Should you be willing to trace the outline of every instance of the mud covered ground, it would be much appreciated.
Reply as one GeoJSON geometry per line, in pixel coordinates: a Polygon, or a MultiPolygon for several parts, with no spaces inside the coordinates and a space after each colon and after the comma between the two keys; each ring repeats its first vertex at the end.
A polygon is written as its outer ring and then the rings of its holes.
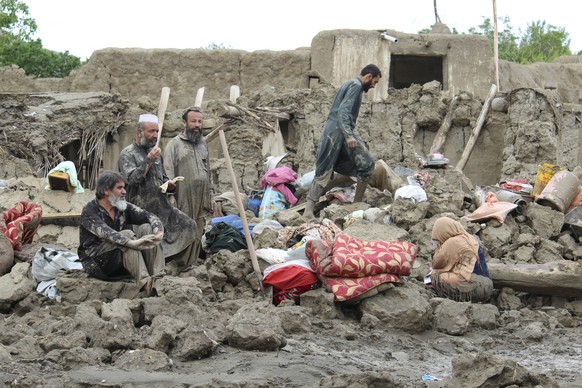
{"type": "MultiPolygon", "coordinates": [[[[578,372],[582,351],[582,303],[578,299],[535,295],[506,288],[497,290],[489,304],[460,303],[433,297],[421,282],[430,260],[430,229],[434,220],[443,214],[457,219],[455,213],[436,210],[459,193],[452,189],[446,194],[442,192],[447,180],[460,178],[454,169],[427,170],[433,177],[427,191],[436,201],[414,204],[404,199],[392,200],[390,193],[369,189],[364,204],[330,204],[319,213],[341,225],[341,220],[356,209],[372,208],[391,201],[390,213],[394,224],[361,220],[343,229],[348,235],[387,240],[398,238],[415,241],[420,249],[414,271],[403,283],[351,306],[333,302],[332,295],[321,288],[303,294],[300,306],[286,302],[275,308],[267,292],[257,292],[258,283],[247,252],[221,252],[208,256],[205,262],[178,277],[167,276],[158,283],[158,297],[146,298],[138,294],[131,283],[109,283],[86,277],[81,271],[60,275],[57,284],[63,298],[59,303],[35,292],[28,265],[22,262],[0,280],[3,310],[0,319],[0,382],[15,387],[159,386],[194,387],[413,387],[550,386],[573,387],[582,385],[578,372]]],[[[547,230],[531,228],[536,217],[559,217],[559,213],[531,203],[529,215],[512,213],[503,224],[493,220],[479,224],[463,222],[469,230],[477,231],[488,248],[490,262],[517,262],[521,256],[512,251],[499,258],[491,256],[502,244],[498,237],[508,230],[545,234],[547,230]]],[[[38,179],[24,179],[0,193],[3,204],[20,197],[41,203],[50,210],[71,211],[90,199],[94,193],[75,194],[38,190],[38,179]]],[[[73,250],[78,239],[76,226],[42,225],[35,238],[40,242],[58,244],[73,250]]],[[[280,221],[294,226],[303,223],[300,213],[288,212],[280,221]]],[[[256,240],[256,247],[264,247],[276,239],[271,235],[256,240]]],[[[557,240],[573,239],[570,232],[560,229],[557,240]]],[[[476,206],[463,204],[456,214],[467,214],[476,206]]],[[[544,262],[548,256],[533,254],[530,260],[544,262]]],[[[536,251],[541,252],[550,239],[543,239],[536,251]]],[[[570,250],[571,260],[579,258],[570,250]]]]}

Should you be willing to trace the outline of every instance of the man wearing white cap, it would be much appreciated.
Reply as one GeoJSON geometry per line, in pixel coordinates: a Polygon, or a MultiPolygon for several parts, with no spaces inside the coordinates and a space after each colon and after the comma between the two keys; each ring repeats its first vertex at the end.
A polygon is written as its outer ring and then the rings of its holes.
{"type": "Polygon", "coordinates": [[[197,224],[194,220],[172,205],[169,195],[175,190],[175,184],[169,180],[164,169],[160,148],[156,145],[159,132],[159,125],[157,116],[150,114],[144,114],[139,117],[136,141],[122,150],[119,159],[119,170],[127,180],[127,200],[132,203],[158,216],[163,223],[165,232],[162,248],[166,263],[173,262],[170,266],[173,272],[180,272],[193,264],[196,259],[195,245],[197,224]],[[167,193],[159,187],[167,183],[167,193]]]}

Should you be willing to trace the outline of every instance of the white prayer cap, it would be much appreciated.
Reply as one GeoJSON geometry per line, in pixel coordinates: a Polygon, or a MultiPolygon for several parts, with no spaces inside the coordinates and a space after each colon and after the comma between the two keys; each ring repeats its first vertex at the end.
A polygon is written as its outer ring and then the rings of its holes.
{"type": "Polygon", "coordinates": [[[139,116],[139,121],[137,122],[144,122],[155,123],[159,123],[158,118],[156,115],[150,114],[143,114],[139,116]]]}

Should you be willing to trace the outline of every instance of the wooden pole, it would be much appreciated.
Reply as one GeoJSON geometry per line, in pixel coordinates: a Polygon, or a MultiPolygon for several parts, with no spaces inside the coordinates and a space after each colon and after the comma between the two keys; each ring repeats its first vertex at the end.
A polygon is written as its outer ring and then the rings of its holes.
{"type": "Polygon", "coordinates": [[[499,70],[498,47],[498,25],[496,5],[496,0],[493,0],[493,9],[494,31],[494,62],[495,80],[495,84],[500,91],[499,70]]]}
{"type": "Polygon", "coordinates": [[[195,100],[194,107],[201,108],[202,106],[203,98],[205,90],[205,89],[206,88],[202,87],[198,89],[195,100]]]}
{"type": "MultiPolygon", "coordinates": [[[[157,113],[158,117],[158,122],[159,128],[158,137],[156,141],[155,147],[159,147],[159,145],[162,133],[163,123],[164,125],[165,114],[167,107],[169,99],[170,91],[170,87],[163,87],[162,90],[159,104],[157,113]]],[[[150,161],[143,175],[145,177],[155,162],[150,161]]]]}
{"type": "Polygon", "coordinates": [[[429,153],[432,154],[438,151],[440,151],[445,141],[452,122],[453,112],[457,104],[458,100],[458,96],[454,96],[450,104],[449,109],[434,139],[431,147],[429,153]]]}
{"type": "Polygon", "coordinates": [[[456,168],[462,171],[464,168],[475,144],[489,109],[491,101],[494,97],[496,93],[497,88],[494,83],[491,87],[489,94],[486,99],[476,125],[474,128],[460,159],[456,166],[456,168]]]}
{"type": "Polygon", "coordinates": [[[254,270],[258,278],[261,292],[264,292],[262,280],[262,274],[258,262],[252,239],[248,225],[246,215],[240,194],[230,158],[225,136],[223,130],[219,128],[219,135],[224,156],[236,200],[247,244],[254,270]]]}
{"type": "Polygon", "coordinates": [[[158,147],[161,138],[165,115],[169,99],[170,91],[170,87],[163,87],[157,113],[158,117],[159,129],[157,141],[155,146],[158,147]]]}
{"type": "Polygon", "coordinates": [[[582,297],[582,262],[577,262],[566,260],[537,264],[516,264],[488,263],[488,268],[495,288],[499,289],[505,287],[511,288],[518,291],[541,295],[548,295],[579,298],[582,297]]]}

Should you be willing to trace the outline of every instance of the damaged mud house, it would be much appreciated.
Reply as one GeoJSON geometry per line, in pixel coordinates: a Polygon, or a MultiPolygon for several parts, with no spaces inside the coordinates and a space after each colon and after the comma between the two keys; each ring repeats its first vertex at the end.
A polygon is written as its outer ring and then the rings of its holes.
{"type": "MultiPolygon", "coordinates": [[[[324,286],[302,293],[296,304],[289,299],[276,306],[261,296],[249,249],[212,253],[195,269],[159,280],[157,298],[138,298],[132,283],[99,281],[74,270],[56,276],[59,302],[35,291],[38,283],[30,273],[34,252],[15,253],[10,271],[0,278],[0,381],[9,386],[202,386],[214,387],[489,386],[581,386],[578,361],[582,355],[582,268],[582,212],[578,212],[580,180],[569,187],[557,183],[553,198],[544,202],[536,199],[556,171],[573,172],[582,162],[581,116],[582,64],[579,57],[560,57],[553,62],[523,65],[502,61],[498,64],[499,85],[488,39],[480,36],[451,34],[445,25],[435,25],[431,34],[407,34],[396,31],[340,30],[319,32],[309,47],[288,51],[102,49],[93,53],[88,63],[64,79],[33,79],[14,66],[0,69],[0,212],[6,212],[22,200],[42,205],[43,218],[29,249],[57,245],[76,253],[78,241],[77,219],[83,206],[94,197],[94,184],[100,170],[116,170],[119,152],[134,140],[138,115],[157,112],[161,88],[171,88],[163,124],[161,147],[182,130],[181,113],[200,96],[216,194],[233,191],[227,161],[215,129],[228,122],[224,130],[237,187],[246,195],[260,191],[267,157],[272,128],[279,128],[286,155],[279,163],[291,167],[301,177],[313,170],[316,149],[336,88],[370,62],[378,65],[384,74],[379,84],[364,97],[356,129],[376,159],[385,161],[402,186],[420,176],[426,201],[395,196],[398,186],[368,187],[364,203],[349,203],[330,195],[318,205],[319,220],[329,220],[344,234],[366,241],[408,241],[418,248],[410,274],[369,290],[353,300],[339,300],[324,286]],[[438,299],[424,288],[423,277],[431,269],[431,226],[441,216],[453,217],[483,241],[496,291],[490,303],[479,304],[438,299]],[[74,162],[85,193],[45,189],[47,172],[65,160],[74,162]],[[475,217],[490,191],[519,205],[499,214],[475,217]]],[[[306,226],[299,205],[277,213],[271,218],[292,233],[306,226]]],[[[289,249],[275,229],[252,235],[255,249],[289,249]]],[[[263,221],[247,209],[249,224],[256,225],[263,221]]],[[[272,263],[261,257],[261,270],[272,263]]]]}

